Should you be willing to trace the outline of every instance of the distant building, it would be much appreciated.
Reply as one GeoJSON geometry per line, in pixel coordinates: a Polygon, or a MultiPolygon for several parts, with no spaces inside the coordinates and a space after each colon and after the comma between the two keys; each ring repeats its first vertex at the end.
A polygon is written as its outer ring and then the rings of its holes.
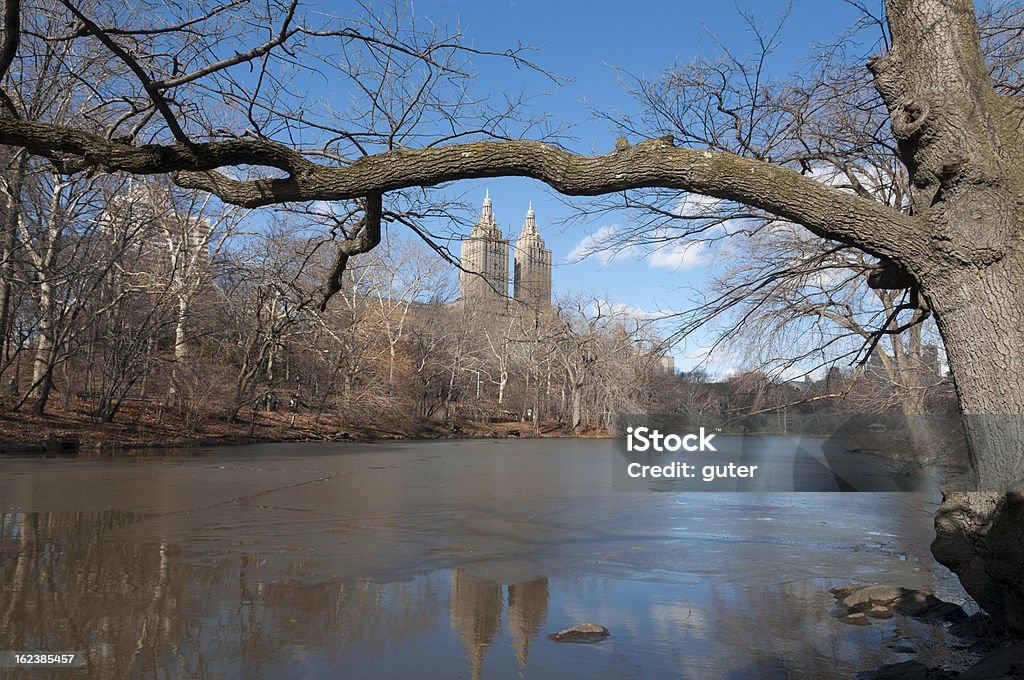
{"type": "Polygon", "coordinates": [[[170,190],[144,183],[132,187],[125,193],[115,197],[109,202],[100,218],[101,227],[109,242],[110,246],[121,251],[120,264],[125,273],[160,277],[170,275],[176,278],[193,277],[205,272],[210,262],[209,244],[211,236],[211,223],[205,216],[180,211],[170,190]]]}
{"type": "Polygon", "coordinates": [[[929,343],[922,348],[922,359],[926,376],[932,379],[940,379],[943,373],[940,361],[939,347],[935,344],[929,343]]]}
{"type": "Polygon", "coordinates": [[[480,216],[469,237],[462,243],[460,283],[461,298],[464,302],[474,304],[487,304],[507,301],[509,281],[508,271],[509,253],[509,242],[503,238],[502,231],[496,223],[492,209],[492,203],[488,192],[484,200],[480,216]]]}
{"type": "Polygon", "coordinates": [[[549,307],[551,303],[552,281],[552,252],[547,248],[536,227],[535,215],[531,202],[521,234],[517,241],[514,257],[514,299],[536,308],[549,307]]]}
{"type": "MultiPolygon", "coordinates": [[[[509,300],[509,245],[495,219],[489,191],[485,196],[480,216],[469,237],[462,242],[460,284],[461,301],[476,305],[488,305],[509,300]]],[[[535,308],[546,308],[551,306],[552,278],[552,255],[539,233],[531,203],[521,234],[516,243],[514,261],[513,299],[535,308]]]]}
{"type": "Polygon", "coordinates": [[[659,367],[660,371],[668,375],[675,375],[675,361],[673,356],[668,355],[664,355],[659,358],[659,367]]]}

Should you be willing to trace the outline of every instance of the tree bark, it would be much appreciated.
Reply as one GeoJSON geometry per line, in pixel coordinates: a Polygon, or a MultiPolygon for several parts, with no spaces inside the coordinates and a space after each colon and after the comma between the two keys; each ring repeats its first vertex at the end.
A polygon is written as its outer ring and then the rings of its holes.
{"type": "Polygon", "coordinates": [[[20,152],[15,155],[16,163],[12,162],[10,173],[3,188],[6,205],[0,223],[0,287],[0,360],[7,356],[10,343],[12,312],[11,308],[13,263],[16,255],[18,223],[21,208],[22,190],[27,164],[27,154],[20,152]]]}
{"type": "Polygon", "coordinates": [[[183,377],[187,374],[186,365],[189,357],[188,352],[188,341],[189,323],[191,314],[190,295],[186,292],[178,290],[178,307],[175,322],[175,334],[174,357],[171,373],[171,380],[169,388],[169,402],[176,406],[183,406],[183,377]]]}
{"type": "Polygon", "coordinates": [[[948,289],[935,297],[937,319],[945,344],[962,414],[978,490],[1001,491],[1020,489],[1024,482],[1024,387],[1020,368],[1024,365],[1024,311],[1020,303],[1020,293],[1009,274],[1002,272],[1007,263],[1001,263],[981,272],[959,272],[953,276],[948,289]]]}
{"type": "Polygon", "coordinates": [[[52,286],[48,280],[40,280],[38,284],[37,299],[40,313],[33,366],[32,387],[28,398],[34,399],[32,413],[39,416],[44,414],[52,387],[54,362],[56,351],[54,316],[55,312],[52,286]]]}

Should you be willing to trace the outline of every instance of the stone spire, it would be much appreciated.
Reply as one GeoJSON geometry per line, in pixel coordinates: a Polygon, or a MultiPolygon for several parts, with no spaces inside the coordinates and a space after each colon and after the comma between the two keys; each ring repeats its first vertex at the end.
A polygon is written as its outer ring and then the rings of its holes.
{"type": "Polygon", "coordinates": [[[536,220],[535,213],[532,207],[532,200],[526,214],[526,219],[522,229],[521,234],[517,242],[517,247],[523,248],[530,244],[543,249],[545,246],[544,242],[540,235],[536,225],[536,220]]]}
{"type": "Polygon", "coordinates": [[[492,202],[487,189],[478,221],[472,232],[471,236],[479,238],[501,239],[501,229],[497,226],[493,211],[492,202]]]}
{"type": "Polygon", "coordinates": [[[544,240],[540,235],[536,223],[536,218],[531,201],[521,233],[516,243],[514,258],[514,298],[535,308],[550,307],[551,289],[551,251],[546,248],[544,240]]]}
{"type": "Polygon", "coordinates": [[[459,567],[452,571],[450,615],[451,624],[459,636],[470,664],[470,679],[479,680],[482,676],[483,661],[490,647],[502,629],[502,614],[504,603],[502,588],[500,584],[492,580],[479,578],[459,567]]]}
{"type": "Polygon", "coordinates": [[[489,189],[485,189],[485,197],[483,203],[481,218],[493,221],[492,201],[489,195],[489,189]]]}
{"type": "Polygon", "coordinates": [[[530,582],[513,584],[507,587],[508,598],[507,621],[518,663],[521,668],[525,668],[527,664],[530,644],[538,634],[547,619],[548,611],[548,578],[541,578],[530,582]]]}

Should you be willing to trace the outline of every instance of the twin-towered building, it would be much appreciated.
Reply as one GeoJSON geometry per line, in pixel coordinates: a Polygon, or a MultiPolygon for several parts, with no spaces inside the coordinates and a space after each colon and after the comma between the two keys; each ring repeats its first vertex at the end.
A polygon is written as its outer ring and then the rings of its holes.
{"type": "MultiPolygon", "coordinates": [[[[509,244],[494,217],[489,191],[484,198],[481,214],[469,237],[463,241],[461,256],[460,292],[462,301],[475,304],[501,302],[509,300],[509,244]]],[[[552,277],[552,257],[537,229],[535,215],[531,204],[526,215],[526,220],[515,246],[512,299],[536,308],[548,308],[551,303],[552,277]]]]}

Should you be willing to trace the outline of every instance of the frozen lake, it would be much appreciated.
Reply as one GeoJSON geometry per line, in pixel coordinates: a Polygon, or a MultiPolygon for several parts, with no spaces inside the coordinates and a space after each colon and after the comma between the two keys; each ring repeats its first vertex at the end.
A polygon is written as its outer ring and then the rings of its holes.
{"type": "MultiPolygon", "coordinates": [[[[693,493],[616,491],[612,486],[613,444],[603,440],[534,440],[401,442],[374,444],[288,444],[156,452],[120,459],[0,458],[0,650],[84,651],[88,665],[75,671],[54,671],[54,677],[437,678],[661,677],[802,678],[841,676],[909,658],[890,649],[897,638],[912,639],[924,663],[942,650],[936,630],[899,617],[858,629],[831,618],[829,587],[855,580],[934,590],[947,600],[963,597],[956,580],[931,559],[932,514],[940,498],[930,493],[693,493]],[[559,645],[546,634],[584,621],[605,625],[612,637],[594,645],[559,645]]],[[[46,677],[46,671],[7,671],[10,677],[46,677]]]]}

